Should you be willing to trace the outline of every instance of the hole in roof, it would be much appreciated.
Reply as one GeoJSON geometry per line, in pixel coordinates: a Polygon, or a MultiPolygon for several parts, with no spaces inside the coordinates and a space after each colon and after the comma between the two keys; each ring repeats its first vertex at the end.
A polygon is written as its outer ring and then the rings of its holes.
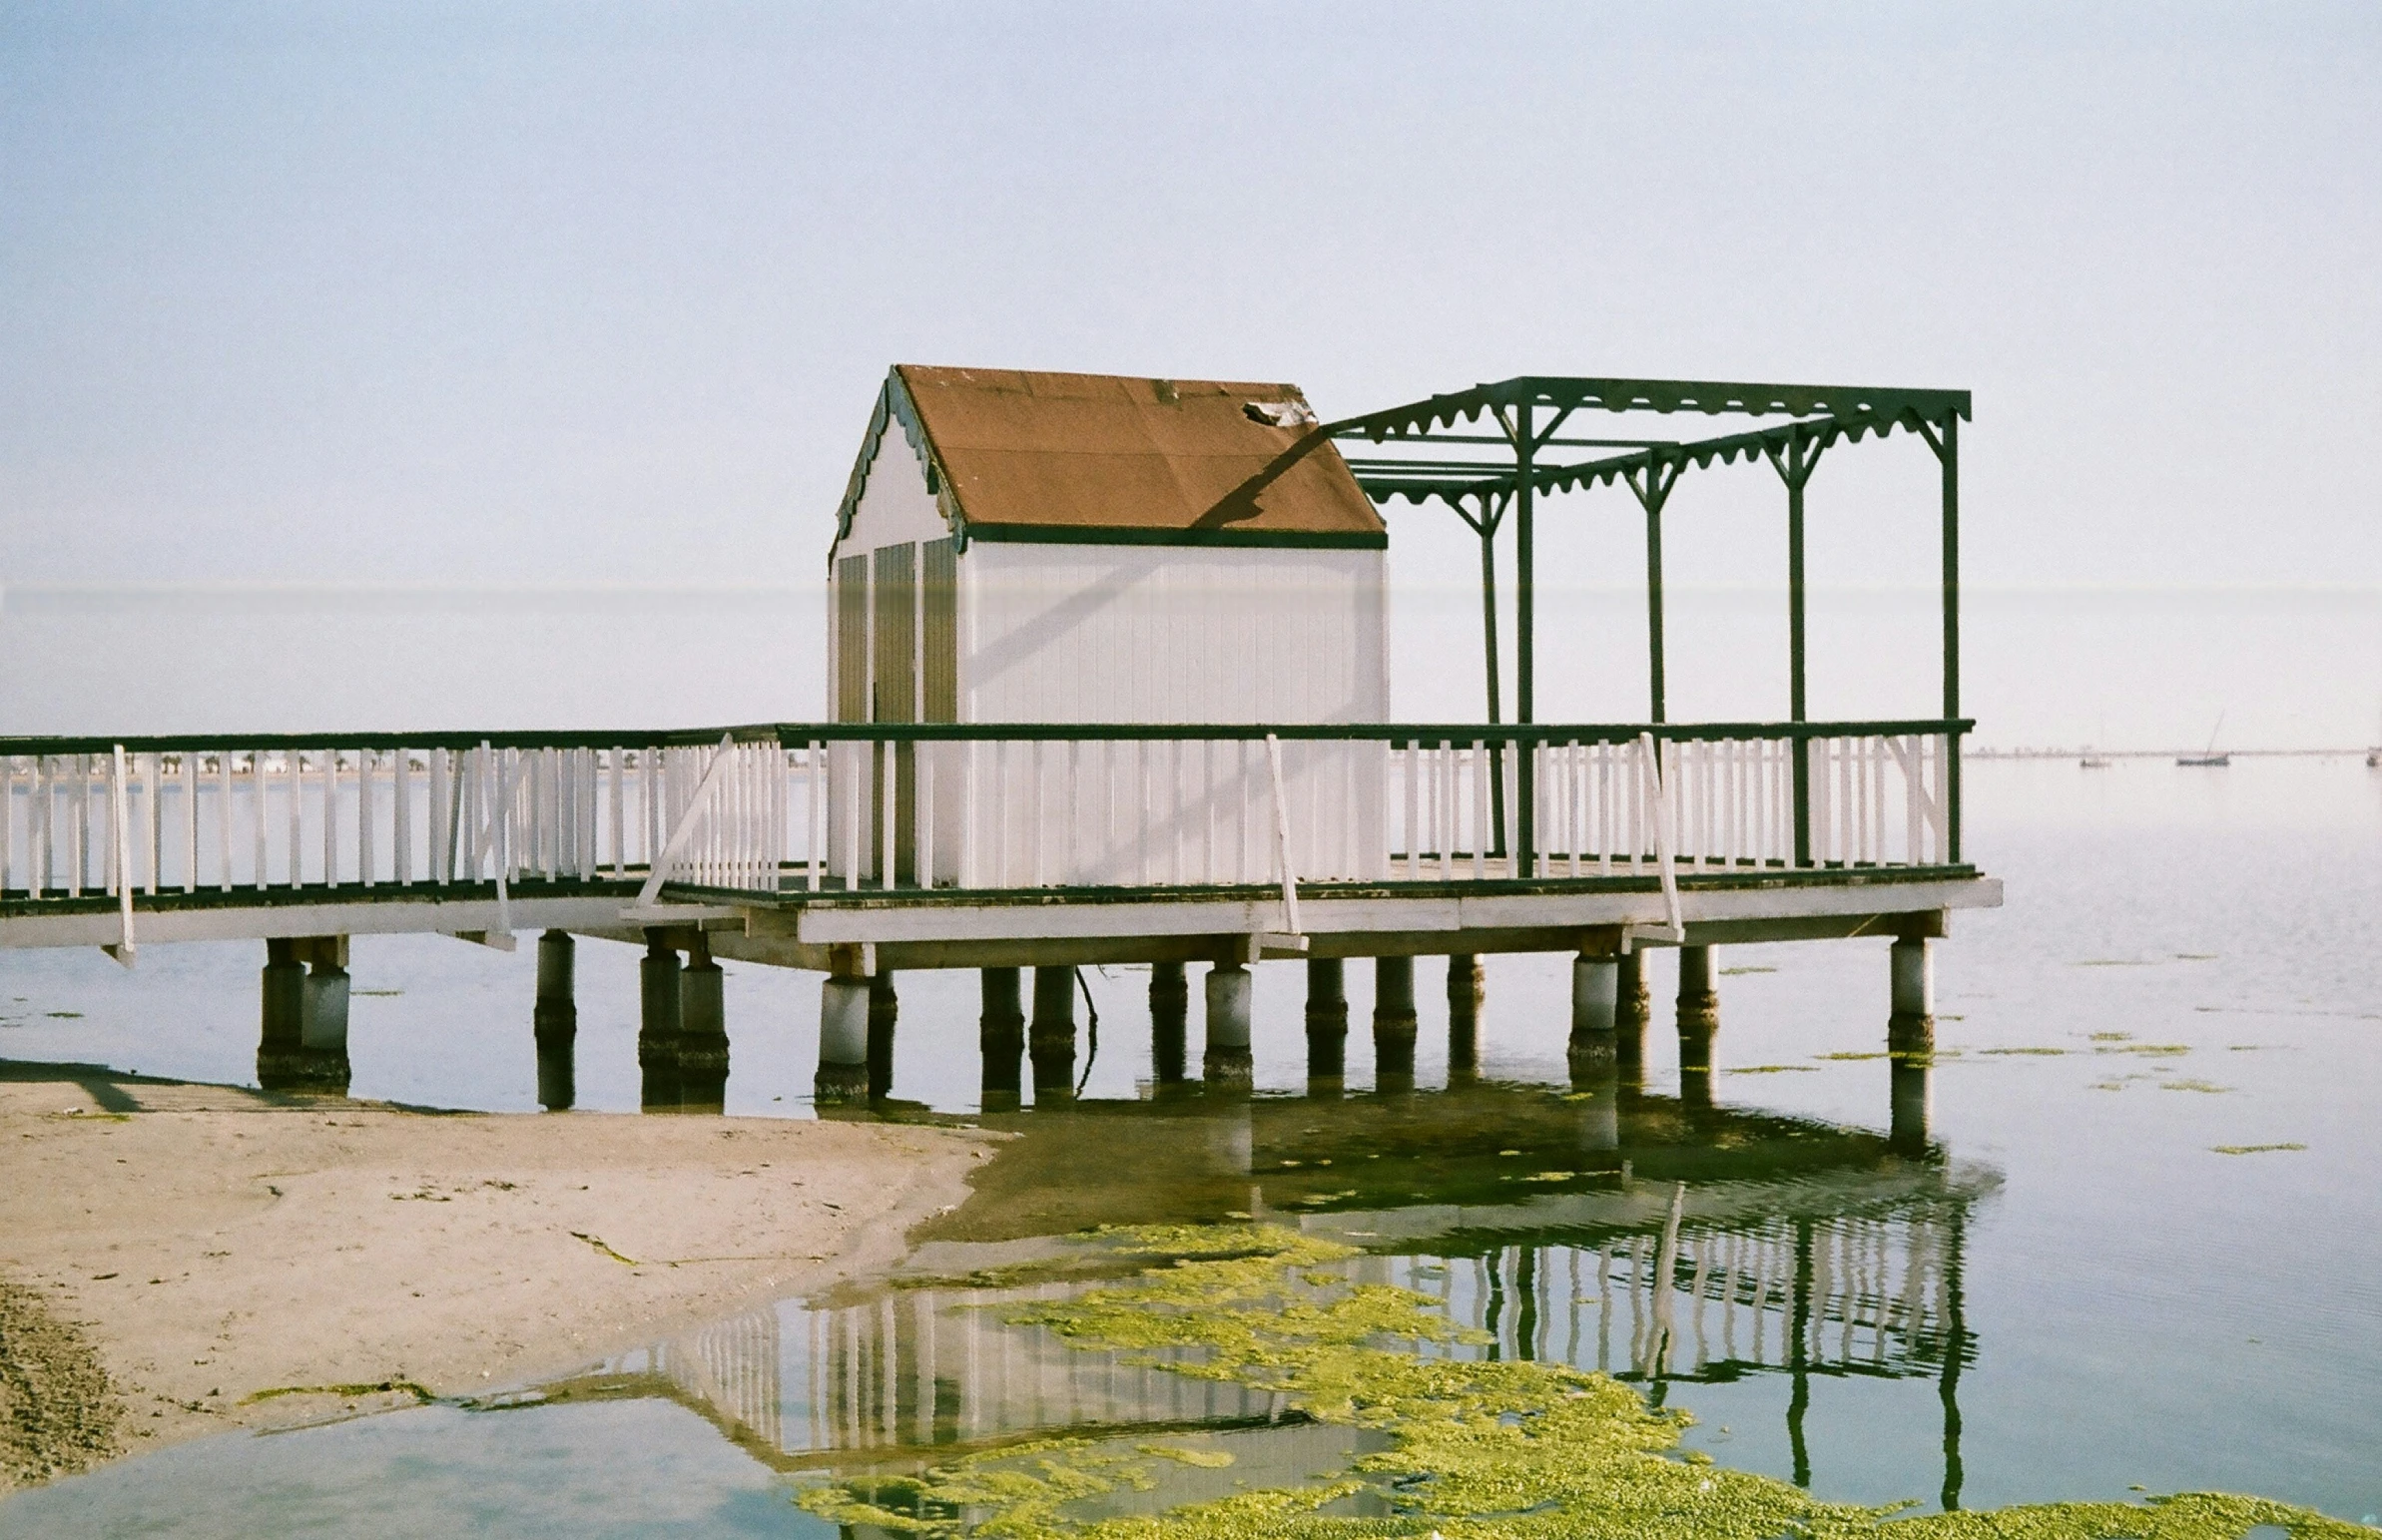
{"type": "Polygon", "coordinates": [[[1244,414],[1253,421],[1280,428],[1314,426],[1318,420],[1310,407],[1301,401],[1287,400],[1283,401],[1248,401],[1243,406],[1244,414]]]}

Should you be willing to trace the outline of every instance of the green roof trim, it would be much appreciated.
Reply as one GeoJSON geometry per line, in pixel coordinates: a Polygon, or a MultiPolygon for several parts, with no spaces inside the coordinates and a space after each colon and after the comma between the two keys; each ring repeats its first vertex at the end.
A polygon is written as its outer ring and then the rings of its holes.
{"type": "Polygon", "coordinates": [[[968,527],[969,539],[989,543],[1136,546],[1150,547],[1336,549],[1387,550],[1388,532],[1289,531],[1219,527],[1178,529],[1060,525],[981,524],[968,527]]]}
{"type": "Polygon", "coordinates": [[[896,369],[888,371],[837,514],[837,533],[829,555],[848,536],[889,427],[898,424],[903,440],[917,458],[929,492],[959,548],[963,550],[969,536],[965,521],[921,420],[896,369]]]}

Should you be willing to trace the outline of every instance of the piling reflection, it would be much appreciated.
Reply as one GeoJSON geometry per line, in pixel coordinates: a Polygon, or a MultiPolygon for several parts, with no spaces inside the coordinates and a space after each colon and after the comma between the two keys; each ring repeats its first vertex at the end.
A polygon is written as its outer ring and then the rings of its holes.
{"type": "Polygon", "coordinates": [[[1924,1138],[1925,1063],[1897,1063],[1895,1126],[1889,1134],[1646,1092],[1615,1068],[1572,1088],[1488,1084],[1438,1093],[1352,1094],[1333,1099],[1180,1094],[1139,1102],[1087,1101],[980,1120],[1017,1137],[979,1171],[969,1201],[920,1230],[903,1276],[862,1291],[759,1311],[610,1363],[576,1392],[670,1393],[710,1415],[756,1453],[790,1469],[889,1464],[1050,1432],[1277,1426],[1287,1409],[1260,1390],[1166,1372],[1162,1359],[1082,1351],[1005,1316],[1002,1306],[1067,1295],[1147,1263],[1118,1256],[1097,1227],[1224,1224],[1251,1216],[1362,1250],[1338,1268],[1350,1282],[1392,1283],[1434,1298],[1453,1321],[1484,1333],[1463,1355],[1561,1361],[1637,1383],[1658,1403],[1674,1385],[1779,1373],[1791,1380],[1786,1426],[1797,1480],[1811,1480],[1810,1411],[1832,1382],[1876,1376],[1934,1378],[1944,1407],[1944,1503],[1959,1503],[1958,1376],[1977,1349],[1963,1319],[1962,1281],[1968,1214],[2000,1186],[1992,1169],[1952,1159],[1924,1138]]]}

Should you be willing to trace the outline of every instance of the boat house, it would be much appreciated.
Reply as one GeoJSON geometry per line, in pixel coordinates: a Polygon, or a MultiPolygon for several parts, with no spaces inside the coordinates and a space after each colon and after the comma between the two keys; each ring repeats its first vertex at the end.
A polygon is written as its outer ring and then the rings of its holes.
{"type": "Polygon", "coordinates": [[[884,383],[837,519],[829,566],[831,715],[836,722],[1368,723],[1387,720],[1386,525],[1338,452],[1327,445],[1248,498],[1232,494],[1292,447],[1317,418],[1296,385],[900,366],[884,383]]]}
{"type": "MultiPolygon", "coordinates": [[[[1389,718],[1385,522],[1329,443],[1250,496],[1235,492],[1291,451],[1317,420],[1298,386],[898,365],[884,383],[837,519],[829,564],[829,678],[833,721],[843,724],[1379,724],[1389,718]]],[[[1074,877],[1088,883],[1150,881],[1180,868],[1171,825],[1257,806],[1251,756],[1177,755],[1141,786],[1142,766],[1095,747],[1100,781],[1066,807],[1040,797],[1031,744],[994,751],[904,746],[896,775],[915,779],[918,754],[938,757],[931,837],[920,838],[910,799],[896,806],[892,850],[898,878],[934,887],[1027,871],[1041,846],[1065,845],[1074,877]],[[1000,778],[1001,848],[969,846],[965,785],[1000,778]],[[1128,825],[1112,804],[1138,794],[1157,804],[1128,825]]],[[[1293,798],[1350,791],[1378,804],[1379,775],[1334,745],[1298,744],[1284,767],[1293,798]]],[[[850,835],[866,880],[882,871],[882,770],[841,780],[856,793],[829,818],[850,835]]],[[[1304,871],[1355,867],[1353,852],[1298,840],[1304,871]]],[[[1249,829],[1252,874],[1265,831],[1249,829]]]]}

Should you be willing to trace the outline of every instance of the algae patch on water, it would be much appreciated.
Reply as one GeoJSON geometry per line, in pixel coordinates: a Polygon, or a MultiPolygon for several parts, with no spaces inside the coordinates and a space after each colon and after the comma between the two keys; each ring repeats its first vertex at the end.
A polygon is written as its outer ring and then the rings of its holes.
{"type": "Polygon", "coordinates": [[[1290,1536],[1321,1540],[1381,1536],[1711,1537],[1715,1540],[1876,1536],[1931,1540],[2234,1537],[2267,1523],[2300,1537],[2346,1537],[2368,1532],[2321,1515],[2260,1499],[2196,1494],[2131,1503],[2084,1503],[1932,1515],[1819,1501],[1792,1484],[1682,1456],[1683,1412],[1655,1408],[1627,1384],[1561,1364],[1461,1358],[1448,1349],[1486,1339],[1453,1324],[1427,1294],[1349,1279],[1344,1267],[1359,1251],[1263,1224],[1098,1233],[1112,1250],[1160,1263],[1135,1280],[1068,1298],[992,1305],[1014,1323],[1041,1326],[1072,1347],[1171,1372],[1268,1391],[1292,1416],[1365,1434],[1369,1447],[1296,1487],[1238,1489],[1152,1513],[1101,1511],[1113,1494],[1162,1490],[1168,1465],[1217,1465],[1216,1456],[1173,1435],[1159,1443],[1067,1436],[967,1454],[911,1475],[859,1477],[811,1485],[798,1498],[805,1509],[834,1522],[919,1535],[1059,1536],[1109,1540],[1290,1536]]]}

